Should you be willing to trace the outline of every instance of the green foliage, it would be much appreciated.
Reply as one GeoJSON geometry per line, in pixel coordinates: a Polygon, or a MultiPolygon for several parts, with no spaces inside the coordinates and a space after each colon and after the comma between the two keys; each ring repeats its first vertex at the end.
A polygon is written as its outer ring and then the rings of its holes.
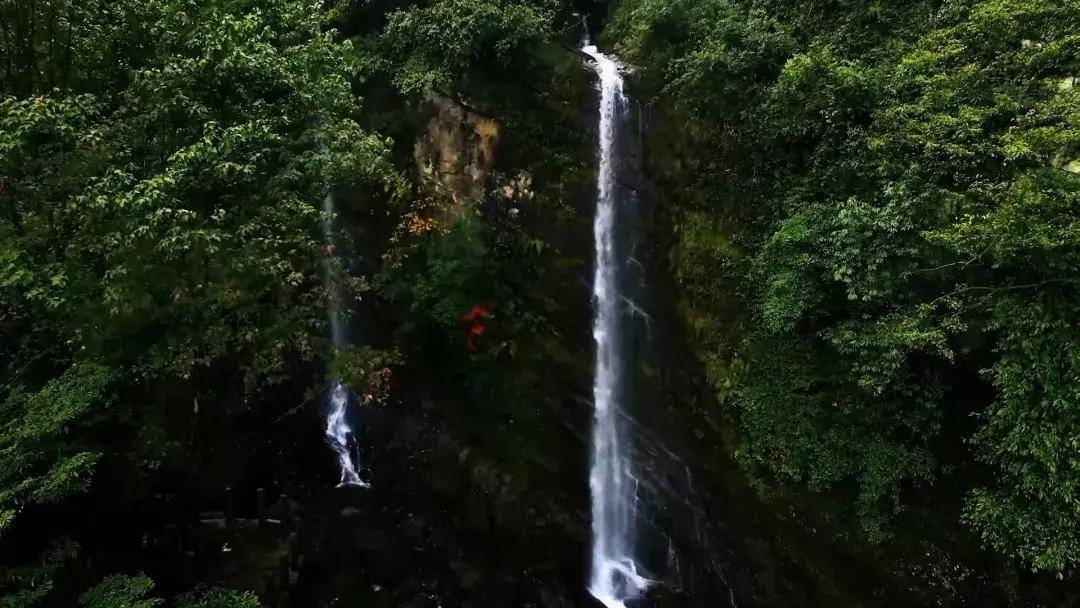
{"type": "Polygon", "coordinates": [[[977,488],[972,495],[966,519],[978,529],[984,540],[1000,550],[1013,553],[1037,568],[1061,572],[1072,570],[1080,557],[1080,519],[1077,515],[1077,497],[1080,493],[1080,461],[1077,457],[1080,417],[1075,410],[1080,397],[1080,338],[1073,315],[1052,297],[1039,297],[1036,301],[1015,294],[995,298],[992,323],[1003,335],[998,347],[1000,357],[989,373],[1000,397],[983,415],[984,424],[974,439],[981,457],[999,474],[999,484],[990,488],[977,488]]]}
{"type": "Polygon", "coordinates": [[[104,409],[110,402],[109,384],[112,374],[107,368],[89,363],[73,367],[31,395],[15,390],[0,407],[0,512],[0,534],[13,523],[15,515],[27,506],[42,503],[56,503],[88,488],[92,472],[100,453],[80,439],[79,430],[106,415],[104,409]]]}
{"type": "Polygon", "coordinates": [[[490,297],[496,269],[488,247],[483,238],[483,225],[474,208],[466,208],[460,217],[448,229],[433,232],[408,245],[413,251],[404,263],[387,265],[379,279],[380,290],[386,297],[407,307],[414,316],[411,322],[420,324],[429,318],[447,330],[458,327],[460,317],[472,307],[490,297]]]}
{"type": "Polygon", "coordinates": [[[123,69],[115,63],[115,58],[137,47],[143,39],[137,36],[126,37],[107,27],[107,23],[121,21],[134,16],[134,5],[127,3],[114,3],[91,0],[72,2],[65,0],[11,0],[0,5],[0,57],[5,58],[0,86],[7,93],[23,96],[36,92],[75,86],[97,89],[96,83],[122,75],[123,69]]]}
{"type": "Polygon", "coordinates": [[[341,351],[334,362],[334,373],[340,377],[344,383],[362,396],[364,403],[372,405],[385,405],[390,397],[394,370],[406,362],[398,349],[383,350],[362,345],[362,347],[341,351]]]}
{"type": "Polygon", "coordinates": [[[201,589],[182,595],[178,600],[178,608],[259,608],[261,604],[254,593],[230,589],[214,588],[201,589]]]}
{"type": "MultiPolygon", "coordinates": [[[[80,605],[90,608],[150,608],[163,605],[163,600],[149,596],[155,586],[154,581],[143,574],[133,576],[117,574],[109,576],[83,594],[80,599],[80,605]]],[[[253,592],[213,587],[209,588],[200,587],[196,589],[182,594],[175,599],[176,608],[259,608],[261,604],[253,592]]]]}
{"type": "Polygon", "coordinates": [[[1070,572],[1078,562],[1080,471],[1071,460],[1080,396],[1074,389],[1077,338],[1068,321],[1080,315],[1077,164],[1080,98],[1073,79],[1080,70],[1080,9],[1076,4],[1039,0],[967,0],[949,3],[849,3],[623,0],[609,32],[669,124],[686,124],[670,142],[661,135],[652,147],[671,151],[653,170],[679,208],[675,270],[710,378],[731,399],[741,430],[740,460],[764,477],[807,484],[815,491],[854,492],[857,518],[872,541],[888,538],[888,515],[907,506],[906,491],[946,478],[970,492],[965,520],[989,545],[1038,569],[1070,572]],[[971,368],[982,366],[996,399],[975,404],[958,396],[973,391],[971,368]],[[993,484],[948,477],[957,463],[993,472],[993,484]],[[943,423],[966,410],[979,414],[977,425],[943,423]],[[738,328],[735,337],[709,325],[738,328]]]}
{"type": "Polygon", "coordinates": [[[201,6],[194,15],[168,2],[150,2],[141,7],[148,20],[130,26],[154,32],[155,49],[112,103],[106,104],[86,95],[42,100],[5,100],[0,108],[0,165],[7,187],[0,195],[10,213],[1,230],[17,237],[5,241],[1,281],[10,298],[61,322],[88,354],[115,353],[115,343],[144,345],[121,352],[143,372],[185,375],[226,355],[238,356],[249,376],[279,377],[288,351],[312,349],[309,328],[321,318],[320,302],[310,297],[318,284],[318,205],[333,182],[391,179],[391,169],[381,161],[386,146],[347,117],[357,104],[349,85],[351,49],[316,29],[311,10],[290,2],[276,2],[251,12],[238,4],[201,6]]]}
{"type": "MultiPolygon", "coordinates": [[[[320,276],[326,255],[321,204],[335,186],[358,187],[387,200],[401,193],[401,178],[388,160],[390,143],[362,128],[355,118],[361,105],[353,85],[364,61],[353,46],[322,26],[325,19],[314,4],[289,0],[245,1],[137,0],[72,2],[54,0],[3,4],[3,49],[16,48],[22,54],[6,67],[0,90],[0,532],[19,525],[18,513],[39,503],[58,503],[90,487],[92,476],[107,475],[106,464],[131,473],[139,464],[137,434],[159,438],[155,450],[181,449],[171,434],[187,423],[163,425],[162,401],[131,396],[171,393],[206,395],[202,402],[248,404],[262,389],[286,380],[299,363],[322,352],[327,294],[320,276]]],[[[150,605],[124,589],[137,590],[141,579],[116,578],[85,600],[103,605],[150,605]]],[[[205,600],[205,605],[241,605],[249,599],[218,594],[205,600]]],[[[40,584],[27,592],[44,596],[40,584]]]]}
{"type": "Polygon", "coordinates": [[[36,562],[12,568],[3,568],[0,572],[0,608],[27,608],[40,604],[54,588],[56,575],[64,566],[66,562],[77,555],[79,546],[69,539],[63,538],[53,542],[52,546],[40,555],[36,562]]]}
{"type": "Polygon", "coordinates": [[[401,10],[391,14],[380,42],[393,73],[395,82],[402,91],[409,93],[452,88],[471,66],[480,65],[490,68],[505,69],[529,47],[543,41],[550,32],[551,13],[542,6],[534,6],[528,3],[487,0],[436,0],[425,6],[401,10]]]}
{"type": "Polygon", "coordinates": [[[281,379],[287,357],[313,352],[313,329],[322,322],[318,209],[331,184],[353,182],[393,185],[393,169],[383,160],[386,143],[364,132],[350,117],[358,103],[349,82],[355,59],[349,46],[318,30],[315,11],[293,2],[193,4],[161,1],[137,3],[124,12],[139,16],[121,24],[137,36],[149,31],[154,45],[144,56],[132,57],[133,71],[106,97],[75,93],[28,99],[8,98],[0,102],[0,204],[7,212],[0,221],[0,288],[17,313],[78,357],[100,358],[144,376],[188,377],[215,362],[228,358],[248,383],[281,379]]]}
{"type": "Polygon", "coordinates": [[[697,2],[666,2],[662,0],[641,0],[622,3],[605,35],[616,39],[619,52],[629,57],[648,57],[644,78],[659,88],[656,95],[667,98],[670,94],[673,103],[690,116],[702,116],[715,112],[735,111],[747,92],[747,81],[767,74],[782,61],[792,44],[780,22],[761,11],[744,9],[733,3],[713,1],[697,2]]]}
{"type": "Polygon", "coordinates": [[[80,605],[90,608],[150,608],[161,604],[160,600],[153,599],[146,597],[154,589],[154,582],[148,577],[144,575],[131,576],[127,575],[111,575],[84,593],[80,598],[80,605]]]}

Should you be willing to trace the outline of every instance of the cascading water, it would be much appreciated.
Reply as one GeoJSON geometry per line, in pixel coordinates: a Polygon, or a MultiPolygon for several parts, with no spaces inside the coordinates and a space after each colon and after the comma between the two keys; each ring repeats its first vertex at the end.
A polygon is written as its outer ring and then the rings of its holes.
{"type": "MultiPolygon", "coordinates": [[[[335,381],[329,393],[328,411],[326,421],[325,434],[338,459],[341,476],[340,486],[370,487],[360,478],[353,454],[354,434],[348,423],[347,414],[349,391],[340,381],[335,381]]],[[[324,201],[324,232],[327,243],[327,258],[325,270],[325,288],[329,295],[328,318],[332,343],[337,349],[347,345],[341,318],[339,290],[335,280],[331,255],[334,239],[333,221],[335,214],[334,199],[331,193],[324,201]]]]}
{"type": "Polygon", "coordinates": [[[608,608],[624,608],[626,602],[641,596],[650,581],[639,574],[635,556],[635,524],[633,516],[636,483],[633,475],[623,411],[625,363],[621,351],[621,316],[615,231],[616,212],[620,202],[616,180],[616,156],[618,135],[627,121],[627,101],[623,94],[623,80],[617,63],[586,42],[582,50],[595,60],[601,91],[599,129],[598,199],[594,224],[595,258],[593,331],[597,349],[594,384],[594,403],[595,411],[590,478],[592,509],[592,557],[589,592],[608,608]]]}

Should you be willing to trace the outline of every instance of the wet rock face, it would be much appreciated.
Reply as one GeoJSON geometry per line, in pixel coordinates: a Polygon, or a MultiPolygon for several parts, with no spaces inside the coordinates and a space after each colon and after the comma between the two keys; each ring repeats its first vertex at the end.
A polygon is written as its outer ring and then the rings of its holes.
{"type": "Polygon", "coordinates": [[[414,158],[419,175],[425,181],[451,197],[455,203],[454,213],[458,212],[462,203],[467,200],[479,201],[483,198],[488,176],[494,164],[501,133],[501,128],[498,122],[455,100],[439,94],[432,94],[427,103],[431,115],[417,140],[414,151],[414,158]]]}

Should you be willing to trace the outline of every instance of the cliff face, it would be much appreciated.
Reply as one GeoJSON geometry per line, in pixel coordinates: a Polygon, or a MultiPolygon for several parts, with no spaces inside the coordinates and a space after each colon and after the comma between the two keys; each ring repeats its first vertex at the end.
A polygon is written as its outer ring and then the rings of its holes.
{"type": "Polygon", "coordinates": [[[454,202],[453,215],[459,214],[463,201],[479,201],[483,199],[488,176],[494,164],[501,136],[501,126],[497,121],[447,96],[432,93],[427,102],[427,111],[430,115],[417,139],[414,150],[415,167],[421,179],[451,197],[454,202]]]}

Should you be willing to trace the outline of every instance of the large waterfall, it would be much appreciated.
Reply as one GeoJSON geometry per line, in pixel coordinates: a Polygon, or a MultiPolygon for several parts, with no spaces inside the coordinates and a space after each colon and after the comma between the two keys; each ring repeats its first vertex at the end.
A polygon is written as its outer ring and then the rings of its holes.
{"type": "MultiPolygon", "coordinates": [[[[341,486],[369,487],[359,476],[357,464],[354,459],[355,440],[353,432],[348,423],[347,412],[349,400],[349,390],[339,381],[335,381],[332,386],[328,398],[325,434],[330,445],[337,457],[341,476],[341,486]]],[[[327,312],[331,339],[335,348],[342,348],[347,344],[341,316],[341,301],[339,283],[335,279],[335,270],[332,256],[334,248],[334,236],[333,221],[335,216],[334,199],[332,193],[324,199],[324,232],[327,243],[327,259],[325,265],[325,288],[328,294],[329,303],[327,312]]]]}
{"type": "Polygon", "coordinates": [[[590,483],[592,506],[592,557],[589,592],[608,608],[624,608],[625,602],[640,596],[650,582],[638,573],[635,557],[636,536],[633,509],[636,493],[623,408],[626,395],[625,378],[626,371],[621,346],[622,328],[616,245],[616,220],[620,199],[616,182],[616,167],[619,135],[628,120],[627,101],[623,93],[623,82],[617,63],[588,44],[582,50],[595,60],[601,88],[599,131],[598,199],[594,224],[595,250],[595,272],[593,290],[595,308],[593,330],[596,347],[594,390],[595,417],[592,444],[590,483]]]}

